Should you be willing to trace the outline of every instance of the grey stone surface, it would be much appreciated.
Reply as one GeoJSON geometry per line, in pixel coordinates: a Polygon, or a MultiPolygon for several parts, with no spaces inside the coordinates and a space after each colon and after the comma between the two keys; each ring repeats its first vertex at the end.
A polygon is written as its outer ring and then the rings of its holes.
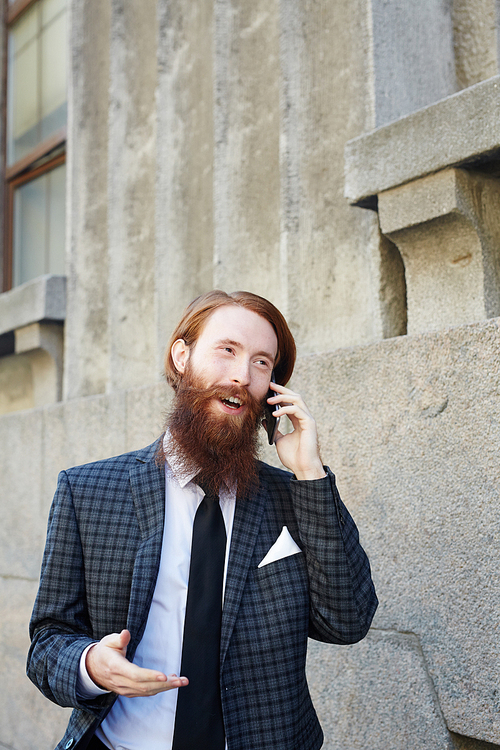
{"type": "Polygon", "coordinates": [[[42,488],[43,458],[40,450],[34,451],[29,448],[35,444],[40,448],[43,443],[43,410],[30,410],[0,417],[0,443],[2,447],[2,522],[0,526],[0,577],[37,580],[39,574],[40,552],[44,536],[45,517],[42,506],[42,488]]]}
{"type": "Polygon", "coordinates": [[[345,196],[353,203],[414,179],[450,166],[459,165],[500,148],[500,78],[495,76],[403,118],[393,123],[349,141],[345,147],[345,196]]]}
{"type": "Polygon", "coordinates": [[[348,207],[343,196],[343,151],[346,140],[374,126],[374,103],[371,89],[365,73],[370,64],[370,35],[367,4],[361,0],[323,3],[282,0],[280,4],[281,108],[280,160],[281,182],[281,219],[280,264],[273,272],[285,303],[284,309],[302,353],[367,342],[401,330],[387,325],[387,276],[398,287],[397,275],[386,274],[388,258],[381,243],[376,216],[372,213],[348,207]],[[346,29],[345,34],[337,34],[340,28],[346,29]]]}
{"type": "Polygon", "coordinates": [[[453,17],[455,64],[457,82],[460,88],[464,88],[496,75],[499,71],[498,60],[498,5],[497,0],[453,0],[453,17]]]}
{"type": "Polygon", "coordinates": [[[46,275],[26,283],[0,295],[0,335],[31,324],[45,320],[64,321],[66,316],[66,278],[61,276],[46,275]]]}
{"type": "Polygon", "coordinates": [[[446,727],[432,682],[429,676],[418,639],[415,635],[372,630],[364,641],[352,646],[335,646],[309,641],[307,673],[312,697],[325,734],[324,750],[380,748],[387,750],[453,750],[455,746],[446,727]]]}
{"type": "Polygon", "coordinates": [[[156,50],[158,38],[156,0],[144,0],[140,3],[131,3],[126,0],[114,0],[112,4],[110,56],[110,92],[108,163],[108,233],[109,245],[108,312],[109,366],[107,390],[133,388],[157,380],[155,369],[157,363],[155,319],[155,206],[156,118],[155,95],[157,76],[156,50]]]}
{"type": "Polygon", "coordinates": [[[64,331],[62,325],[50,323],[35,323],[15,330],[15,353],[29,353],[31,358],[33,397],[34,406],[36,407],[61,400],[62,394],[63,364],[63,339],[64,331]]]}
{"type": "Polygon", "coordinates": [[[10,355],[0,358],[0,415],[21,410],[34,408],[33,377],[30,355],[10,355]]]}
{"type": "Polygon", "coordinates": [[[213,0],[185,4],[184,0],[158,0],[159,27],[157,108],[156,231],[155,282],[157,329],[157,371],[163,371],[163,354],[167,341],[183,310],[190,301],[213,286],[213,166],[214,134],[213,111],[214,102],[213,59],[213,0]]]}
{"type": "Polygon", "coordinates": [[[153,442],[161,434],[170,403],[172,391],[163,381],[155,385],[128,391],[125,395],[126,421],[125,450],[136,450],[153,442]]]}
{"type": "Polygon", "coordinates": [[[467,170],[448,169],[381,193],[379,197],[379,215],[381,229],[398,247],[404,260],[407,290],[408,332],[412,333],[440,328],[497,316],[500,311],[500,182],[495,178],[467,170]]]}
{"type": "Polygon", "coordinates": [[[500,435],[499,347],[500,343],[500,321],[496,319],[486,323],[455,328],[440,333],[397,338],[372,346],[301,358],[293,386],[302,390],[313,413],[319,415],[320,441],[324,458],[337,474],[341,493],[357,521],[371,561],[381,605],[375,619],[375,628],[413,633],[419,638],[448,728],[459,734],[500,744],[499,704],[497,688],[500,659],[498,624],[500,617],[497,577],[500,528],[498,513],[500,477],[498,458],[500,435]]]}
{"type": "Polygon", "coordinates": [[[17,577],[0,576],[0,621],[2,625],[0,629],[0,681],[4,687],[0,704],[0,747],[12,750],[53,750],[62,735],[69,716],[70,709],[63,709],[46,700],[25,676],[26,658],[29,646],[28,623],[37,589],[37,582],[17,577]]]}
{"type": "Polygon", "coordinates": [[[376,122],[377,127],[393,121],[446,97],[457,90],[453,37],[452,4],[446,0],[399,0],[393,3],[382,0],[371,0],[373,47],[373,67],[376,122]]]}
{"type": "Polygon", "coordinates": [[[108,187],[107,183],[109,86],[109,48],[111,0],[73,0],[69,5],[70,60],[68,98],[67,206],[68,311],[65,329],[65,349],[64,398],[72,398],[105,392],[109,369],[107,320],[108,316],[108,187]]]}
{"type": "Polygon", "coordinates": [[[278,4],[260,0],[249,3],[244,0],[219,0],[214,4],[215,53],[214,76],[215,98],[214,119],[215,123],[214,180],[214,268],[213,285],[229,291],[242,288],[267,296],[278,304],[283,303],[282,272],[279,250],[280,233],[279,114],[279,47],[278,4]]]}

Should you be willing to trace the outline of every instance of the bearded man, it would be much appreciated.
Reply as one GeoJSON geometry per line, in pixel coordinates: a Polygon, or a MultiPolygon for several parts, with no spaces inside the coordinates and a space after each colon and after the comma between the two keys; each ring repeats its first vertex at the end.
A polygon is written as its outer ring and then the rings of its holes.
{"type": "Polygon", "coordinates": [[[61,472],[50,516],[40,586],[31,621],[32,644],[28,660],[28,675],[49,700],[75,709],[57,750],[108,748],[126,750],[317,750],[324,738],[310,698],[305,673],[307,637],[341,645],[358,641],[366,635],[377,604],[368,561],[359,543],[357,528],[338,495],[333,474],[320,461],[315,422],[300,395],[285,387],[295,364],[295,343],[283,316],[269,301],[250,293],[213,291],[192,302],[171,338],[166,355],[166,378],[175,391],[172,409],[160,440],[145,449],[61,472]],[[275,441],[278,457],[291,474],[257,461],[257,439],[266,399],[277,417],[289,417],[293,430],[287,434],[278,431],[275,441]],[[268,394],[272,374],[274,395],[268,394]]]}

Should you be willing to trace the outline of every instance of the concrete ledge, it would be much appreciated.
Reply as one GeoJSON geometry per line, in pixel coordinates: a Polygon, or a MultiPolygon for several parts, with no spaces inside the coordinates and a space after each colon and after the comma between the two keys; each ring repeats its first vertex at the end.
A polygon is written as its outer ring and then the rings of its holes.
{"type": "Polygon", "coordinates": [[[381,192],[449,166],[460,165],[479,160],[487,155],[494,159],[500,151],[500,76],[495,76],[369,133],[347,142],[345,149],[345,195],[351,203],[360,203],[381,192]]]}
{"type": "Polygon", "coordinates": [[[64,322],[66,314],[66,276],[45,275],[24,284],[0,295],[0,336],[25,326],[42,321],[64,322]]]}

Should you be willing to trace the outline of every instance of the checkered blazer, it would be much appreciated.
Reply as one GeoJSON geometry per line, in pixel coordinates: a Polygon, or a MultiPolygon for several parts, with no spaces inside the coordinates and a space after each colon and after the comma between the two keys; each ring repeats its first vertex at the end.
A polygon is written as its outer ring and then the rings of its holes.
{"type": "MultiPolygon", "coordinates": [[[[365,637],[377,605],[368,560],[359,543],[357,528],[339,497],[333,474],[317,481],[298,481],[285,472],[261,463],[259,490],[236,505],[222,619],[220,684],[228,750],[317,750],[324,738],[310,698],[305,673],[307,637],[338,644],[354,643],[365,637]],[[257,568],[260,562],[277,539],[285,524],[302,552],[257,568]]],[[[80,656],[87,645],[110,633],[128,628],[132,634],[127,657],[132,658],[143,634],[159,568],[164,519],[165,485],[164,471],[155,464],[156,443],[142,450],[61,472],[50,515],[40,585],[30,625],[32,643],[28,658],[28,675],[45,696],[59,705],[74,707],[66,733],[55,750],[84,749],[116,698],[113,693],[91,700],[80,700],[76,692],[80,656]]]]}

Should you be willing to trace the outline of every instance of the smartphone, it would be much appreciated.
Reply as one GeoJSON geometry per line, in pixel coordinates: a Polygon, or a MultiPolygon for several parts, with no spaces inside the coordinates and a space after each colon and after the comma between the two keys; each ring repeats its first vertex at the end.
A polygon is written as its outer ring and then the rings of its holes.
{"type": "Polygon", "coordinates": [[[266,422],[266,428],[269,444],[273,445],[275,441],[279,425],[280,417],[273,417],[273,412],[277,411],[280,408],[278,404],[273,405],[267,404],[267,399],[278,394],[272,389],[272,385],[274,382],[274,371],[271,376],[271,383],[264,404],[264,414],[266,422]]]}

